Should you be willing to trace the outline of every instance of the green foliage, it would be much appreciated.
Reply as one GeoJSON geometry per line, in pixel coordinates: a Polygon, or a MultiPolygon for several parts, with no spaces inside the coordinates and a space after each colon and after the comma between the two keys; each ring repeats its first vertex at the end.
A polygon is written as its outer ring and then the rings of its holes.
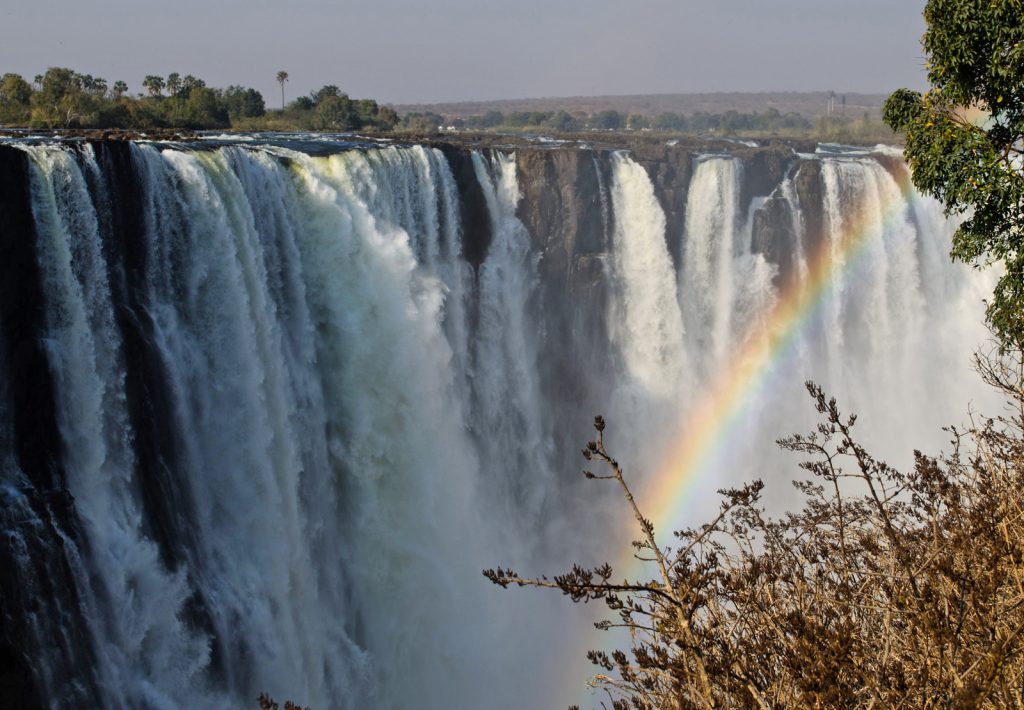
{"type": "Polygon", "coordinates": [[[180,75],[176,72],[168,75],[166,81],[166,89],[171,96],[176,96],[181,91],[182,83],[180,75]]]}
{"type": "MultiPolygon", "coordinates": [[[[545,129],[560,132],[572,132],[584,129],[595,130],[652,130],[664,132],[723,133],[803,135],[815,131],[827,140],[878,140],[892,137],[888,129],[874,121],[859,121],[837,116],[816,126],[805,117],[795,113],[782,114],[772,107],[763,113],[741,113],[730,111],[720,114],[697,112],[690,117],[672,112],[664,112],[652,118],[642,114],[624,115],[616,111],[600,111],[589,116],[582,114],[575,116],[565,111],[517,111],[505,115],[497,111],[474,115],[446,117],[436,114],[436,124],[478,130],[498,129],[505,130],[526,130],[545,129]]],[[[419,124],[425,114],[412,112],[402,125],[419,124]]]]}
{"type": "Polygon", "coordinates": [[[688,122],[685,116],[671,112],[662,112],[656,116],[652,123],[652,128],[661,131],[685,131],[688,127],[688,122]]]}
{"type": "Polygon", "coordinates": [[[392,130],[399,122],[399,117],[395,111],[389,107],[382,107],[372,99],[352,99],[335,85],[326,85],[307,96],[299,97],[288,105],[284,113],[289,122],[293,126],[325,131],[380,130],[392,130]]]}
{"type": "Polygon", "coordinates": [[[603,130],[621,130],[625,125],[625,119],[619,112],[612,110],[606,110],[595,113],[591,116],[587,124],[588,128],[603,130]]]}
{"type": "Polygon", "coordinates": [[[206,87],[206,82],[191,75],[186,75],[181,81],[181,87],[178,93],[179,96],[188,97],[194,89],[202,88],[206,87]]]}
{"type": "Polygon", "coordinates": [[[316,105],[315,101],[309,96],[299,96],[287,106],[286,111],[293,114],[308,111],[312,111],[316,105]]]}
{"type": "Polygon", "coordinates": [[[444,124],[444,117],[438,114],[429,112],[410,112],[403,116],[401,122],[401,126],[406,129],[418,132],[435,132],[438,128],[444,124]]]}
{"type": "Polygon", "coordinates": [[[227,128],[230,124],[228,112],[218,92],[204,86],[191,89],[185,104],[186,109],[183,120],[176,122],[176,124],[186,128],[227,128]]]}
{"type": "Polygon", "coordinates": [[[31,125],[48,128],[81,126],[93,121],[96,108],[94,80],[66,68],[53,67],[47,70],[45,74],[38,78],[40,88],[31,95],[31,125]],[[86,91],[87,85],[94,93],[86,91]]]}
{"type": "Polygon", "coordinates": [[[148,75],[144,77],[142,84],[147,90],[150,96],[161,96],[166,83],[162,77],[155,75],[148,75]]]}
{"type": "Polygon", "coordinates": [[[31,107],[30,102],[32,94],[32,88],[19,74],[8,73],[0,77],[0,124],[10,124],[26,123],[30,117],[31,107]]]}
{"type": "Polygon", "coordinates": [[[996,286],[987,310],[988,319],[1005,346],[1024,343],[1024,116],[1024,0],[928,0],[924,13],[928,27],[922,42],[928,57],[930,89],[923,95],[903,88],[893,93],[885,104],[884,117],[889,126],[905,135],[905,153],[916,187],[944,202],[948,213],[967,215],[954,237],[952,257],[981,267],[1001,262],[1006,270],[996,286]]]}
{"type": "Polygon", "coordinates": [[[504,125],[506,124],[505,116],[499,111],[491,111],[479,116],[471,116],[466,119],[466,126],[472,128],[492,128],[504,125]]]}
{"type": "Polygon", "coordinates": [[[317,100],[311,125],[315,130],[336,131],[347,131],[360,127],[359,117],[354,104],[345,93],[340,95],[328,93],[323,95],[317,100]]]}
{"type": "Polygon", "coordinates": [[[921,93],[907,89],[900,89],[892,93],[883,107],[883,120],[895,130],[904,131],[910,127],[914,120],[919,117],[923,109],[921,102],[921,93]]]}
{"type": "Polygon", "coordinates": [[[279,83],[281,90],[281,105],[283,111],[285,107],[284,84],[288,81],[289,75],[287,71],[281,70],[276,73],[275,79],[279,83]]]}
{"type": "MultiPolygon", "coordinates": [[[[148,95],[128,96],[128,84],[119,80],[109,86],[107,80],[61,67],[53,67],[34,79],[35,87],[16,74],[3,74],[0,78],[0,125],[48,128],[189,129],[208,129],[281,130],[310,129],[334,131],[363,130],[392,130],[400,123],[400,117],[391,107],[381,106],[373,99],[352,100],[335,85],[328,85],[289,104],[286,109],[268,115],[263,95],[254,89],[234,84],[222,90],[209,87],[197,76],[172,73],[165,78],[157,75],[145,75],[142,83],[148,95]]],[[[287,72],[279,72],[277,78],[282,85],[288,79],[287,72]]]]}
{"type": "Polygon", "coordinates": [[[626,127],[630,130],[639,130],[650,129],[652,125],[651,120],[646,116],[638,114],[630,114],[626,121],[626,127]]]}
{"type": "Polygon", "coordinates": [[[222,98],[228,114],[231,119],[256,117],[263,116],[266,112],[263,96],[256,90],[235,85],[225,88],[222,98]]]}
{"type": "Polygon", "coordinates": [[[571,132],[579,130],[581,126],[579,121],[566,111],[558,111],[552,115],[547,122],[547,126],[557,131],[564,132],[571,132]]]}

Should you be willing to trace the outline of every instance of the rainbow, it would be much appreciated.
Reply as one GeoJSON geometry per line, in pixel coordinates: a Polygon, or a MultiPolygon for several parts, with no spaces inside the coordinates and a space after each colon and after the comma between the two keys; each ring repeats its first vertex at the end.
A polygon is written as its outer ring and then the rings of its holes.
{"type": "MultiPolygon", "coordinates": [[[[801,335],[810,328],[832,292],[831,286],[838,275],[856,272],[871,241],[868,237],[880,227],[879,215],[861,210],[845,221],[839,234],[821,238],[813,251],[807,255],[805,274],[782,287],[771,309],[748,332],[726,367],[685,414],[663,462],[640,491],[638,502],[665,542],[667,532],[681,525],[696,486],[712,478],[715,471],[713,462],[728,441],[753,393],[759,390],[784,361],[795,353],[801,335]]],[[[914,192],[908,171],[898,169],[890,173],[899,185],[900,197],[890,199],[882,205],[881,224],[884,235],[890,223],[905,219],[907,206],[914,192]]]]}
{"type": "MultiPolygon", "coordinates": [[[[751,327],[725,368],[702,393],[696,403],[684,413],[662,461],[643,486],[631,480],[640,510],[653,522],[660,544],[668,544],[671,531],[693,521],[687,521],[688,507],[699,484],[710,484],[716,476],[715,459],[730,441],[755,392],[764,387],[783,362],[794,355],[802,335],[815,324],[817,314],[827,302],[837,275],[853,276],[862,265],[873,235],[881,225],[883,234],[889,233],[888,226],[906,218],[907,203],[913,199],[914,191],[907,169],[890,171],[899,187],[899,195],[883,203],[881,217],[863,210],[847,218],[838,234],[825,235],[805,258],[806,267],[801,278],[784,285],[767,313],[751,327]]],[[[626,546],[615,568],[615,578],[646,578],[652,570],[640,567],[631,546],[626,546]]],[[[579,652],[564,675],[571,686],[569,697],[579,698],[581,678],[589,678],[594,670],[579,652]]],[[[576,639],[574,645],[599,648],[608,641],[591,628],[582,639],[576,639]]],[[[630,515],[630,540],[641,537],[630,515]]]]}

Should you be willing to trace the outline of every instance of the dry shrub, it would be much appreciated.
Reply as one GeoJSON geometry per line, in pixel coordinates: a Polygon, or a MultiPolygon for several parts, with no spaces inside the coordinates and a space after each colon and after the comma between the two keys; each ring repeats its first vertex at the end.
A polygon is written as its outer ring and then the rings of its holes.
{"type": "Polygon", "coordinates": [[[700,527],[674,532],[674,544],[663,547],[635,502],[619,464],[604,448],[602,418],[595,418],[596,439],[582,453],[587,460],[600,462],[607,473],[584,472],[588,478],[615,481],[631,506],[643,535],[634,544],[637,556],[650,565],[652,579],[614,583],[610,566],[588,569],[577,566],[565,575],[527,579],[503,568],[483,572],[494,584],[557,588],[574,601],[602,600],[616,615],[598,628],[625,627],[633,642],[628,651],[590,651],[587,656],[600,670],[591,683],[606,693],[612,708],[931,708],[1024,707],[1024,653],[1024,361],[1018,352],[979,356],[975,363],[984,380],[1005,394],[1010,408],[997,419],[973,419],[967,430],[951,429],[951,453],[935,459],[916,451],[913,470],[905,474],[872,457],[853,436],[855,417],[845,417],[817,385],[807,386],[821,419],[815,432],[778,441],[783,448],[809,456],[801,466],[810,476],[796,485],[804,501],[801,510],[772,519],[760,504],[761,481],[724,492],[719,515],[700,527]]]}

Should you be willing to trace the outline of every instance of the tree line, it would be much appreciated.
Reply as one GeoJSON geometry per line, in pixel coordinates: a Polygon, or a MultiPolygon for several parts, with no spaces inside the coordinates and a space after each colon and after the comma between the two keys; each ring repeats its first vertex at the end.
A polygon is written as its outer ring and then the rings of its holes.
{"type": "MultiPolygon", "coordinates": [[[[15,72],[0,75],[0,126],[47,129],[70,128],[131,129],[200,129],[289,130],[301,129],[335,131],[362,130],[390,130],[400,121],[394,110],[371,99],[352,99],[335,85],[329,85],[293,101],[280,111],[268,111],[262,94],[254,89],[238,85],[221,88],[209,87],[205,81],[192,75],[146,75],[141,82],[146,93],[130,94],[124,81],[109,82],[105,79],[62,67],[53,67],[30,81],[15,72]]],[[[283,86],[288,74],[280,72],[277,79],[283,86]]]]}
{"type": "Polygon", "coordinates": [[[594,112],[538,111],[503,112],[495,110],[467,116],[447,116],[434,112],[409,112],[402,116],[401,127],[409,130],[430,132],[445,129],[476,131],[515,131],[530,130],[566,133],[585,131],[651,131],[669,133],[732,135],[776,134],[794,136],[811,136],[829,140],[893,140],[892,132],[878,118],[865,114],[859,117],[840,115],[823,116],[814,120],[795,112],[783,113],[773,107],[764,111],[747,113],[731,110],[719,113],[699,111],[687,115],[674,112],[662,112],[652,116],[608,110],[594,112]]]}
{"type": "Polygon", "coordinates": [[[585,130],[649,130],[680,132],[712,132],[765,131],[786,129],[811,130],[813,123],[802,115],[790,112],[784,114],[771,107],[765,112],[742,113],[732,110],[722,113],[709,113],[701,111],[688,115],[671,112],[662,112],[652,117],[640,114],[626,114],[613,110],[605,110],[592,113],[553,111],[511,112],[507,114],[497,111],[463,117],[447,117],[432,112],[418,112],[406,114],[402,119],[405,126],[422,128],[444,126],[467,129],[522,128],[543,128],[566,132],[585,130]]]}
{"type": "Polygon", "coordinates": [[[192,74],[145,75],[141,82],[143,92],[132,94],[123,80],[112,82],[63,67],[53,67],[30,81],[15,72],[0,75],[0,126],[45,129],[80,128],[117,129],[201,129],[350,131],[355,130],[432,133],[444,128],[472,131],[531,130],[567,133],[582,131],[649,131],[724,135],[755,134],[813,135],[825,139],[877,139],[883,126],[867,116],[860,120],[845,117],[830,117],[813,122],[803,115],[770,108],[763,112],[742,113],[732,110],[721,113],[696,112],[686,115],[666,111],[653,116],[607,110],[590,113],[558,111],[489,112],[467,116],[446,116],[430,112],[410,112],[400,117],[395,110],[372,99],[353,99],[333,83],[285,103],[284,90],[289,74],[281,70],[275,77],[281,88],[281,110],[269,109],[260,91],[239,85],[216,89],[192,74]]]}

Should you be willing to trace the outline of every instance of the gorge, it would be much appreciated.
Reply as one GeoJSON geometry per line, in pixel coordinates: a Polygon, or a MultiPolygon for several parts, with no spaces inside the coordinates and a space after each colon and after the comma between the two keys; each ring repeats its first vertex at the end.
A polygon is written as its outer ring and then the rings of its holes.
{"type": "Polygon", "coordinates": [[[546,707],[585,698],[583,679],[568,671],[590,641],[587,620],[530,595],[500,595],[479,573],[499,561],[544,572],[627,545],[630,534],[616,503],[580,482],[578,454],[595,413],[605,414],[620,459],[635,473],[640,494],[712,383],[726,376],[751,333],[786,339],[744,391],[669,524],[696,523],[716,501],[716,488],[758,476],[768,481],[771,504],[784,509],[797,462],[775,451],[773,441],[815,421],[801,383],[813,378],[863,418],[864,437],[897,466],[909,461],[913,447],[938,450],[945,442],[941,428],[989,401],[970,368],[970,352],[984,342],[983,305],[991,279],[947,258],[952,226],[937,203],[913,192],[898,149],[708,141],[609,146],[536,140],[486,146],[437,140],[414,144],[261,135],[182,142],[0,138],[0,706],[202,708],[252,706],[261,691],[317,708],[546,707]],[[762,327],[779,300],[807,283],[817,290],[783,334],[762,327]]]}

